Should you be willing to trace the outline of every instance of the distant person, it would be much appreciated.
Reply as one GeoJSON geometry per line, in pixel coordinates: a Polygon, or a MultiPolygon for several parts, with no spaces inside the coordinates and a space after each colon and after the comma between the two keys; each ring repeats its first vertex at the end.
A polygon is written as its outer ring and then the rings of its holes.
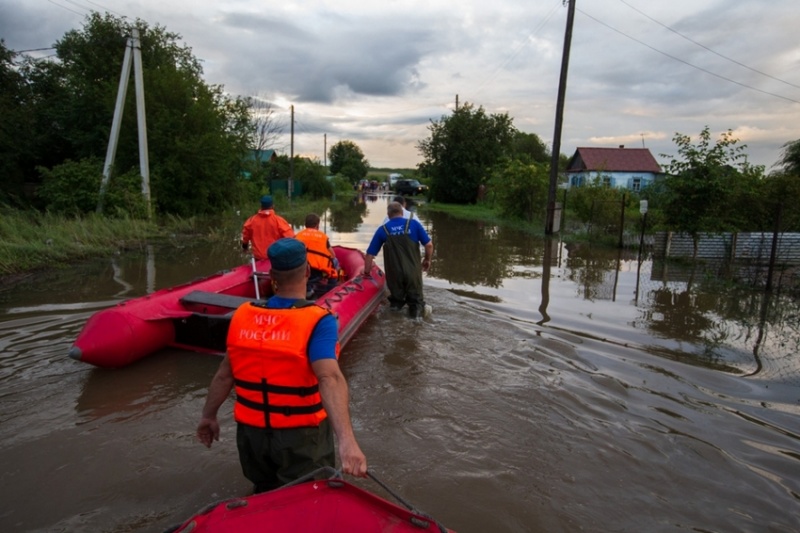
{"type": "Polygon", "coordinates": [[[334,434],[343,473],[366,478],[367,461],[355,438],[350,417],[348,386],[338,364],[339,348],[336,317],[327,310],[305,300],[306,282],[309,273],[305,246],[295,238],[277,240],[268,249],[275,294],[265,302],[243,304],[233,313],[227,338],[227,352],[211,382],[196,433],[198,440],[208,448],[219,438],[220,430],[217,413],[234,388],[236,393],[233,414],[237,424],[236,442],[243,474],[252,482],[256,493],[272,490],[323,467],[335,465],[334,434]]]}
{"type": "Polygon", "coordinates": [[[307,251],[307,258],[310,269],[310,274],[308,282],[308,298],[317,298],[338,284],[338,261],[326,234],[319,230],[320,218],[317,214],[311,213],[306,216],[304,229],[297,233],[296,238],[305,244],[307,251]]]}
{"type": "MultiPolygon", "coordinates": [[[[419,219],[416,213],[412,212],[406,208],[406,202],[405,198],[401,195],[397,195],[393,197],[392,201],[398,203],[402,206],[403,218],[409,219],[414,218],[419,221],[419,219]]],[[[383,220],[382,224],[386,224],[389,220],[388,216],[383,220]]]]}
{"type": "Polygon", "coordinates": [[[252,247],[253,256],[258,260],[263,260],[267,258],[267,250],[271,244],[281,238],[294,237],[294,232],[291,226],[286,220],[275,213],[273,207],[273,198],[269,195],[263,195],[260,200],[261,208],[257,213],[246,220],[242,229],[241,245],[244,251],[248,251],[248,246],[252,247]]]}
{"type": "Polygon", "coordinates": [[[422,281],[422,272],[429,270],[433,249],[432,240],[420,222],[415,219],[403,217],[403,208],[399,202],[389,202],[387,209],[389,221],[376,230],[366,252],[364,268],[364,275],[369,277],[374,259],[384,245],[384,261],[386,280],[390,293],[389,300],[391,309],[400,310],[407,304],[409,308],[409,316],[416,318],[422,317],[425,312],[422,281]],[[420,245],[424,246],[425,256],[420,262],[420,245]]]}

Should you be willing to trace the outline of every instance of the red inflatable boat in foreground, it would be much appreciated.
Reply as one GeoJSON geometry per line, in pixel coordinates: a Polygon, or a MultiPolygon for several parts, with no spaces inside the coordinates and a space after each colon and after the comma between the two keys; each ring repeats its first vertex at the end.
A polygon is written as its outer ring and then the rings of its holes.
{"type": "MultiPolygon", "coordinates": [[[[69,356],[77,360],[101,367],[123,367],[165,347],[174,347],[196,351],[214,353],[224,353],[228,327],[233,311],[244,303],[269,296],[271,292],[271,283],[268,274],[270,263],[266,260],[257,262],[255,279],[252,265],[244,265],[186,284],[160,290],[148,295],[124,301],[111,308],[100,311],[90,317],[69,351],[69,356]]],[[[363,277],[364,253],[357,249],[336,246],[333,247],[345,276],[336,287],[317,299],[316,303],[332,311],[338,317],[340,342],[343,347],[376,308],[384,297],[385,285],[384,273],[374,265],[370,277],[363,277]]]]}
{"type": "Polygon", "coordinates": [[[166,533],[246,533],[259,532],[282,533],[399,533],[408,532],[453,533],[432,518],[414,508],[370,474],[372,478],[404,505],[405,509],[343,480],[335,470],[329,468],[320,470],[332,472],[338,477],[300,482],[271,491],[242,498],[237,498],[213,504],[180,525],[170,529],[166,533]]]}

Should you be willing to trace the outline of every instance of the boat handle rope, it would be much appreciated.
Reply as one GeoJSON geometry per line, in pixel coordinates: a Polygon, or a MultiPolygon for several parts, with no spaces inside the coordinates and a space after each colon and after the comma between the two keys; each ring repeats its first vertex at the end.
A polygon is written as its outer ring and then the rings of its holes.
{"type": "Polygon", "coordinates": [[[336,292],[330,297],[326,297],[324,300],[324,305],[329,309],[331,308],[332,302],[341,302],[346,294],[357,292],[363,292],[365,289],[361,283],[361,278],[354,278],[352,284],[343,285],[337,288],[336,292]]]}
{"type": "MultiPolygon", "coordinates": [[[[382,481],[376,477],[374,473],[368,469],[367,476],[379,485],[388,493],[415,515],[426,519],[435,524],[441,533],[447,533],[447,529],[431,516],[414,507],[382,481]]],[[[328,475],[328,482],[335,484],[343,480],[342,471],[326,465],[308,474],[281,487],[284,488],[304,482],[323,474],[328,475]]],[[[429,524],[422,521],[415,517],[411,517],[411,521],[416,527],[427,528],[429,524]]]]}
{"type": "MultiPolygon", "coordinates": [[[[415,508],[398,494],[395,492],[383,482],[376,477],[373,472],[368,469],[367,472],[367,476],[379,485],[398,501],[404,505],[407,509],[413,513],[429,520],[435,524],[441,533],[447,533],[446,528],[431,516],[415,508]]],[[[412,522],[422,527],[427,527],[427,525],[417,524],[412,517],[412,522]]]]}

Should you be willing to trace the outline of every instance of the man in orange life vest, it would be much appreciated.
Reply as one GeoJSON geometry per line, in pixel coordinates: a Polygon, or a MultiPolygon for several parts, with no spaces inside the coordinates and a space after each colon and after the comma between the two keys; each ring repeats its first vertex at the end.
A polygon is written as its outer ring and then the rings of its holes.
{"type": "Polygon", "coordinates": [[[253,256],[258,260],[264,260],[267,256],[267,249],[272,243],[281,238],[294,237],[294,232],[290,224],[283,218],[276,214],[273,208],[273,196],[265,195],[260,200],[261,208],[256,214],[247,219],[243,225],[241,239],[241,244],[244,251],[248,251],[248,244],[252,245],[253,256]]]}
{"type": "Polygon", "coordinates": [[[344,473],[360,477],[366,477],[367,461],[355,438],[349,414],[349,390],[337,361],[339,350],[336,318],[328,311],[304,299],[309,268],[304,244],[292,237],[275,241],[268,249],[274,294],[267,302],[249,303],[240,306],[232,317],[227,339],[227,353],[212,381],[197,429],[197,437],[207,448],[219,438],[220,428],[216,414],[235,386],[234,417],[237,423],[237,446],[244,476],[254,483],[255,492],[271,490],[301,477],[321,467],[335,465],[334,433],[337,439],[339,460],[344,473]]]}
{"type": "Polygon", "coordinates": [[[297,233],[296,238],[306,245],[308,262],[310,267],[310,276],[308,282],[307,298],[316,298],[331,289],[337,284],[338,276],[338,262],[326,234],[319,230],[320,217],[313,212],[306,216],[304,229],[297,233]]]}

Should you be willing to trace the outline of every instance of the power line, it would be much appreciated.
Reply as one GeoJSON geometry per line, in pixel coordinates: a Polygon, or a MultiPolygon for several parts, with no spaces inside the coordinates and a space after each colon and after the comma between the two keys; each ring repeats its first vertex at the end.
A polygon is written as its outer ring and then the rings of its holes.
{"type": "Polygon", "coordinates": [[[598,23],[646,47],[669,58],[723,80],[767,95],[775,97],[794,103],[800,104],[800,101],[753,87],[748,85],[731,79],[695,65],[677,57],[662,51],[611,26],[577,8],[579,12],[598,23]]]}
{"type": "Polygon", "coordinates": [[[52,0],[48,0],[48,2],[49,2],[56,6],[71,12],[78,15],[82,17],[85,16],[85,13],[82,13],[69,8],[63,5],[59,4],[52,0]]]}
{"type": "Polygon", "coordinates": [[[629,4],[624,0],[618,0],[622,3],[650,20],[690,42],[722,58],[738,65],[751,71],[787,85],[800,89],[800,86],[776,77],[758,70],[720,53],[698,42],[670,27],[651,17],[635,7],[629,4]]]}

